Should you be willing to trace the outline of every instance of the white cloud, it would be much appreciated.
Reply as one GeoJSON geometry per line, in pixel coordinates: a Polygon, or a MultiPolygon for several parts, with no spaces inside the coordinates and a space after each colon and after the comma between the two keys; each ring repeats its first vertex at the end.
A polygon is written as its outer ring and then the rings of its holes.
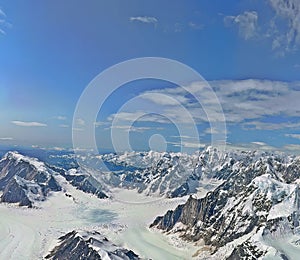
{"type": "Polygon", "coordinates": [[[185,147],[190,148],[203,148],[207,145],[198,143],[190,142],[184,142],[180,143],[185,147]]]}
{"type": "Polygon", "coordinates": [[[113,114],[110,116],[108,118],[109,121],[115,120],[128,121],[135,121],[135,120],[140,118],[144,116],[146,114],[142,111],[137,111],[135,112],[122,112],[115,114],[113,114]]]}
{"type": "Polygon", "coordinates": [[[221,129],[219,129],[212,127],[210,127],[204,130],[205,135],[206,134],[213,134],[211,135],[215,134],[219,134],[221,129]]]}
{"type": "Polygon", "coordinates": [[[282,149],[279,149],[273,146],[266,144],[262,142],[253,142],[251,143],[239,143],[235,144],[227,143],[226,148],[226,150],[233,150],[231,151],[240,150],[244,151],[248,150],[252,150],[267,151],[279,151],[282,149]]]}
{"type": "MultiPolygon", "coordinates": [[[[145,95],[141,97],[147,100],[149,100],[156,104],[168,106],[168,105],[173,106],[175,106],[181,103],[185,103],[189,101],[188,100],[187,98],[183,96],[179,96],[171,97],[170,95],[166,96],[161,95],[161,93],[155,93],[155,91],[154,91],[150,94],[152,95],[145,95]]],[[[150,93],[149,91],[148,93],[150,93]]]]}
{"type": "Polygon", "coordinates": [[[129,20],[132,21],[136,21],[144,23],[148,23],[157,24],[158,22],[157,18],[153,17],[145,16],[138,16],[134,17],[130,17],[129,20]]]}
{"type": "Polygon", "coordinates": [[[206,144],[202,144],[197,142],[192,142],[183,141],[179,142],[166,142],[176,147],[180,147],[193,148],[197,149],[206,147],[206,144]]]}
{"type": "Polygon", "coordinates": [[[300,151],[300,145],[298,144],[289,144],[285,146],[282,148],[285,150],[296,152],[294,151],[300,151]]]}
{"type": "MultiPolygon", "coordinates": [[[[300,92],[293,88],[294,85],[283,82],[266,81],[256,80],[246,80],[244,81],[229,81],[221,83],[216,83],[221,87],[216,91],[219,97],[226,115],[226,119],[230,122],[240,122],[249,119],[257,119],[266,116],[283,115],[288,117],[291,116],[299,116],[300,106],[298,101],[300,97],[300,92]]],[[[299,86],[299,83],[294,84],[299,86]]]]}
{"type": "Polygon", "coordinates": [[[10,137],[0,137],[0,141],[7,141],[14,140],[14,138],[10,137]]]}
{"type": "Polygon", "coordinates": [[[55,119],[63,121],[67,119],[67,117],[63,116],[56,116],[55,119]]]}
{"type": "Polygon", "coordinates": [[[77,119],[76,120],[76,124],[80,126],[84,126],[85,125],[85,121],[83,119],[79,118],[77,119]]]}
{"type": "Polygon", "coordinates": [[[121,112],[116,114],[112,114],[112,115],[108,117],[108,121],[111,121],[116,120],[117,122],[124,121],[133,122],[137,121],[142,122],[148,122],[165,123],[169,123],[169,121],[161,116],[154,114],[150,114],[146,112],[142,111],[137,111],[135,112],[121,112]]]}
{"type": "Polygon", "coordinates": [[[60,124],[59,127],[64,128],[68,128],[70,126],[66,124],[60,124]]]}
{"type": "Polygon", "coordinates": [[[180,123],[185,124],[195,124],[195,122],[220,121],[225,118],[224,117],[213,91],[203,82],[196,82],[184,87],[167,88],[150,91],[147,91],[139,96],[152,102],[152,108],[156,110],[158,114],[163,116],[176,124],[180,123]],[[207,116],[209,116],[209,121],[207,117],[207,116]]]}
{"type": "Polygon", "coordinates": [[[263,142],[257,141],[253,141],[255,142],[251,142],[252,144],[260,146],[267,146],[267,144],[263,142]]]}
{"type": "Polygon", "coordinates": [[[204,26],[202,24],[198,24],[193,22],[189,22],[189,24],[188,24],[190,28],[194,29],[195,30],[199,30],[203,29],[204,26]]]}
{"type": "Polygon", "coordinates": [[[256,34],[258,17],[258,13],[254,11],[245,11],[245,12],[236,16],[227,16],[223,19],[226,25],[230,25],[234,24],[238,26],[239,28],[239,32],[242,37],[247,40],[254,37],[256,34]]]}
{"type": "MultiPolygon", "coordinates": [[[[192,123],[186,115],[180,112],[184,108],[192,117],[196,124],[200,124],[204,122],[222,122],[223,115],[221,111],[217,109],[217,99],[221,103],[227,124],[240,124],[244,129],[269,130],[300,128],[300,122],[290,122],[288,117],[299,117],[300,113],[300,82],[285,82],[265,80],[248,79],[246,80],[222,80],[209,82],[216,96],[206,87],[206,83],[202,82],[196,82],[184,87],[166,88],[153,91],[146,91],[142,96],[147,98],[148,101],[153,103],[151,107],[157,109],[162,116],[155,114],[147,114],[147,111],[123,111],[117,114],[111,115],[107,120],[112,121],[116,116],[116,120],[132,122],[136,121],[160,123],[170,123],[169,119],[176,124],[190,124],[192,123]],[[278,116],[286,118],[286,122],[264,122],[263,118],[278,116]],[[179,104],[175,105],[177,100],[179,104]]],[[[208,129],[205,133],[213,131],[212,134],[220,133],[220,129],[212,126],[212,129],[208,129]]]]}
{"type": "Polygon", "coordinates": [[[11,121],[11,123],[17,125],[17,126],[28,127],[45,127],[48,125],[43,123],[37,122],[33,122],[17,121],[11,121]]]}
{"type": "Polygon", "coordinates": [[[221,103],[227,122],[237,123],[247,120],[260,119],[267,116],[274,116],[279,115],[289,117],[298,117],[300,110],[300,103],[297,101],[300,99],[299,82],[292,82],[292,83],[273,81],[249,79],[248,80],[226,81],[214,81],[209,83],[213,88],[221,103]]]}
{"type": "MultiPolygon", "coordinates": [[[[300,108],[300,104],[298,100],[300,99],[300,82],[294,82],[290,83],[284,82],[264,80],[246,79],[248,80],[229,80],[213,81],[209,82],[220,102],[224,111],[227,122],[238,123],[248,119],[258,119],[267,116],[280,115],[299,117],[300,108]]],[[[205,107],[206,111],[210,111],[210,117],[216,117],[215,119],[221,118],[220,111],[215,109],[216,100],[209,89],[205,87],[205,83],[201,82],[195,82],[186,87],[190,94],[183,87],[161,89],[157,91],[176,100],[181,100],[180,104],[186,107],[188,110],[198,122],[204,121],[208,122],[205,112],[201,107],[205,107]],[[196,99],[200,100],[200,105],[196,99]]],[[[167,105],[164,110],[168,112],[163,114],[172,116],[177,113],[176,108],[167,105]]]]}
{"type": "Polygon", "coordinates": [[[190,140],[188,139],[192,139],[196,140],[197,138],[192,136],[182,135],[180,136],[170,136],[173,138],[187,139],[190,140]]]}
{"type": "Polygon", "coordinates": [[[152,129],[151,127],[140,127],[142,126],[139,127],[133,126],[130,128],[130,132],[137,132],[141,133],[152,129]]]}
{"type": "Polygon", "coordinates": [[[293,50],[299,46],[300,42],[300,0],[268,0],[271,7],[272,7],[276,14],[270,24],[270,33],[273,38],[273,44],[272,42],[273,49],[279,49],[281,48],[283,52],[286,51],[293,50]],[[283,32],[280,28],[282,25],[282,21],[284,21],[287,28],[287,30],[283,32]]]}
{"type": "Polygon", "coordinates": [[[242,125],[245,130],[253,129],[258,130],[274,130],[287,129],[291,129],[300,128],[300,123],[292,123],[288,122],[282,123],[273,123],[269,122],[269,123],[257,121],[250,121],[252,122],[243,123],[243,125],[242,125]]]}
{"type": "Polygon", "coordinates": [[[300,134],[285,134],[286,137],[290,137],[296,139],[300,139],[300,134]]]}
{"type": "Polygon", "coordinates": [[[98,122],[94,122],[95,127],[105,126],[109,125],[109,122],[105,121],[96,121],[98,122]]]}
{"type": "Polygon", "coordinates": [[[150,130],[155,128],[149,127],[139,127],[127,125],[113,125],[115,126],[111,126],[110,129],[117,129],[122,130],[126,132],[138,132],[140,133],[150,130]]]}
{"type": "Polygon", "coordinates": [[[258,14],[256,11],[246,11],[236,16],[228,16],[224,17],[224,22],[226,26],[234,25],[238,26],[240,35],[246,40],[255,37],[265,40],[270,40],[272,50],[274,50],[278,56],[285,56],[286,52],[298,50],[300,45],[300,0],[266,0],[273,12],[269,18],[268,14],[260,19],[258,14]],[[263,20],[265,19],[269,19],[269,21],[263,20]],[[259,20],[263,21],[259,24],[259,20]]]}
{"type": "Polygon", "coordinates": [[[174,24],[174,31],[175,33],[179,33],[183,31],[184,29],[184,25],[182,23],[178,23],[178,22],[174,24]]]}
{"type": "Polygon", "coordinates": [[[12,25],[6,21],[6,15],[4,11],[2,11],[4,10],[0,8],[0,36],[1,34],[3,35],[7,34],[6,33],[4,28],[10,28],[12,25]]]}
{"type": "Polygon", "coordinates": [[[49,148],[49,150],[62,151],[63,151],[66,149],[62,147],[51,147],[53,148],[49,148]]]}
{"type": "Polygon", "coordinates": [[[0,17],[6,17],[6,15],[2,9],[0,7],[0,17]]]}
{"type": "MultiPolygon", "coordinates": [[[[7,16],[6,15],[0,7],[0,26],[5,25],[5,19],[3,19],[7,16]]],[[[6,35],[4,34],[6,34],[4,30],[0,28],[0,34],[6,35]]]]}

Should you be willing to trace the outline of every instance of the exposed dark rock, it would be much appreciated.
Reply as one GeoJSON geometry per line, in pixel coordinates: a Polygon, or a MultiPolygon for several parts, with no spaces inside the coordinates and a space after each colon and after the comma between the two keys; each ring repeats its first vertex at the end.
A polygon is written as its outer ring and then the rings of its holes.
{"type": "Polygon", "coordinates": [[[239,260],[241,259],[254,260],[258,259],[263,256],[267,253],[261,250],[256,246],[251,244],[251,242],[247,241],[237,246],[233,251],[230,256],[225,259],[230,260],[239,260]]]}
{"type": "Polygon", "coordinates": [[[70,184],[71,184],[78,189],[83,191],[84,192],[92,194],[96,196],[101,199],[108,198],[108,196],[103,192],[103,188],[102,184],[90,175],[86,173],[84,173],[84,170],[78,169],[72,169],[68,171],[67,171],[62,174],[70,184]]]}
{"type": "Polygon", "coordinates": [[[15,179],[12,179],[4,188],[2,198],[1,196],[1,200],[2,202],[13,203],[19,203],[20,206],[25,206],[32,207],[32,203],[26,195],[26,194],[23,188],[17,183],[15,179]]]}
{"type": "Polygon", "coordinates": [[[111,243],[108,239],[97,232],[79,232],[73,231],[59,238],[60,241],[58,246],[57,246],[44,258],[53,260],[70,259],[75,259],[90,260],[103,259],[102,257],[106,256],[111,257],[108,259],[140,260],[138,259],[142,259],[132,251],[127,249],[121,248],[111,243]]]}
{"type": "Polygon", "coordinates": [[[53,176],[53,172],[43,163],[34,158],[27,157],[15,152],[8,152],[0,162],[0,189],[3,193],[1,197],[1,202],[14,203],[19,203],[20,206],[33,206],[35,201],[44,201],[50,192],[62,191],[63,190],[53,176]]]}
{"type": "MultiPolygon", "coordinates": [[[[284,162],[274,157],[266,157],[249,164],[243,161],[239,162],[239,167],[234,167],[231,173],[227,175],[227,179],[213,191],[208,193],[204,198],[197,199],[192,196],[189,197],[185,204],[179,206],[174,210],[168,210],[164,216],[157,217],[151,226],[169,232],[179,232],[180,238],[190,241],[196,241],[203,240],[205,244],[214,249],[213,253],[230,242],[251,233],[256,233],[261,228],[263,228],[263,237],[274,232],[293,233],[296,228],[299,227],[300,217],[300,196],[299,187],[294,184],[291,185],[285,182],[285,178],[281,171],[286,168],[284,162]],[[288,208],[293,209],[288,217],[268,218],[271,208],[275,205],[280,203],[288,203],[288,208]],[[180,225],[179,229],[176,227],[180,225]]],[[[257,248],[249,241],[235,248],[229,259],[254,259],[266,253],[266,252],[257,248]]],[[[289,181],[296,178],[296,173],[292,174],[289,170],[289,181]]]]}

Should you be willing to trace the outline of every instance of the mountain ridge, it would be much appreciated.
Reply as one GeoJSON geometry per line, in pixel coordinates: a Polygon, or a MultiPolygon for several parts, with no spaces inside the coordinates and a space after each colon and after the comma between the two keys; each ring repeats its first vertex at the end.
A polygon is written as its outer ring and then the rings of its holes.
{"type": "Polygon", "coordinates": [[[300,213],[299,202],[299,180],[300,172],[294,170],[299,168],[299,160],[297,157],[293,158],[280,158],[276,155],[270,156],[269,155],[247,163],[236,161],[235,165],[227,175],[227,179],[215,189],[207,193],[205,197],[198,199],[190,196],[185,204],[180,205],[174,210],[169,210],[165,215],[157,217],[149,227],[156,228],[170,234],[178,234],[182,239],[193,242],[202,241],[209,249],[212,255],[216,254],[227,245],[233,242],[238,241],[252,233],[255,234],[261,233],[254,242],[249,238],[245,241],[236,245],[233,249],[232,254],[227,256],[230,259],[240,259],[236,257],[251,257],[251,255],[262,256],[267,254],[271,249],[262,242],[267,235],[272,233],[281,228],[282,220],[285,224],[285,232],[290,232],[294,234],[298,234],[299,228],[300,213]]]}

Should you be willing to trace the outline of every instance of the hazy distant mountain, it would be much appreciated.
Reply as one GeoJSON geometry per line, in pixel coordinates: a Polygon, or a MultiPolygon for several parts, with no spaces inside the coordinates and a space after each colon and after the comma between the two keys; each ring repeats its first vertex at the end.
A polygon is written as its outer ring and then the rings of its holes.
{"type": "MultiPolygon", "coordinates": [[[[182,153],[164,152],[156,152],[152,151],[146,152],[129,152],[118,154],[84,155],[67,154],[51,155],[51,162],[65,169],[70,169],[77,165],[76,160],[77,160],[87,167],[83,171],[89,171],[92,176],[105,187],[120,187],[128,189],[134,189],[141,193],[163,197],[180,197],[196,193],[199,188],[211,185],[211,180],[226,180],[240,167],[240,163],[244,167],[260,159],[270,156],[270,154],[256,151],[250,151],[246,152],[242,151],[220,151],[212,147],[208,147],[203,150],[190,155],[182,153]],[[107,167],[103,167],[103,161],[107,167]]],[[[284,163],[288,158],[279,155],[275,158],[280,163],[284,163]]]]}
{"type": "Polygon", "coordinates": [[[117,246],[110,242],[108,239],[97,232],[72,231],[63,236],[59,238],[59,245],[54,248],[45,258],[48,259],[58,260],[63,259],[77,259],[94,260],[98,259],[115,260],[137,260],[142,259],[132,251],[117,246]]]}
{"type": "MultiPolygon", "coordinates": [[[[196,193],[199,187],[209,183],[213,179],[225,180],[240,167],[238,164],[249,165],[260,158],[265,158],[269,154],[260,152],[240,152],[220,151],[212,147],[208,147],[202,151],[189,155],[182,153],[178,153],[166,152],[162,153],[150,151],[151,152],[133,152],[121,154],[107,154],[97,156],[114,168],[113,174],[109,173],[108,177],[104,180],[108,185],[135,189],[148,195],[155,194],[160,196],[173,197],[181,197],[187,195],[196,193]]],[[[279,162],[286,159],[278,157],[279,162]]]]}
{"type": "Polygon", "coordinates": [[[74,164],[75,159],[79,160],[90,171],[94,170],[94,176],[97,175],[97,180],[104,185],[112,187],[120,187],[128,189],[135,189],[139,192],[149,195],[153,195],[169,197],[179,197],[196,192],[202,175],[199,163],[199,159],[197,155],[190,155],[178,153],[162,153],[150,151],[151,152],[133,152],[121,154],[107,154],[95,156],[58,155],[55,159],[52,155],[52,161],[59,162],[59,158],[64,161],[64,164],[70,163],[74,164]],[[105,163],[107,168],[104,168],[101,162],[105,163]]]}
{"type": "Polygon", "coordinates": [[[115,169],[117,169],[104,180],[110,185],[132,189],[135,189],[148,195],[153,194],[170,198],[175,197],[180,197],[197,192],[197,189],[211,178],[222,177],[226,177],[226,171],[231,171],[232,164],[232,159],[230,153],[219,153],[214,149],[209,147],[203,151],[190,155],[182,153],[162,152],[164,153],[149,151],[151,152],[133,152],[121,154],[110,154],[100,155],[99,157],[115,169]]]}

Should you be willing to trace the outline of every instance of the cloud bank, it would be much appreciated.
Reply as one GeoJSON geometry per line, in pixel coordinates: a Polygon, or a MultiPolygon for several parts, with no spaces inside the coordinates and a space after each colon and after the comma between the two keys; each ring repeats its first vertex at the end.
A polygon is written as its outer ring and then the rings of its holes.
{"type": "Polygon", "coordinates": [[[45,127],[48,125],[43,123],[37,122],[33,122],[17,121],[11,121],[11,123],[18,126],[27,127],[45,127]]]}
{"type": "MultiPolygon", "coordinates": [[[[209,82],[221,104],[223,109],[227,124],[238,125],[242,126],[246,130],[268,130],[291,129],[300,128],[300,122],[291,119],[300,117],[300,82],[287,82],[252,79],[247,79],[245,80],[222,80],[209,82]],[[283,118],[282,122],[278,122],[273,120],[265,121],[266,118],[280,117],[283,118]]],[[[184,87],[190,92],[187,92],[183,87],[167,88],[144,92],[145,101],[157,109],[163,117],[153,114],[147,114],[147,111],[123,111],[117,114],[112,114],[107,121],[112,121],[116,116],[119,120],[126,121],[133,121],[138,119],[142,122],[171,123],[172,121],[181,124],[190,123],[185,116],[178,113],[179,109],[186,108],[197,124],[215,122],[222,120],[222,116],[216,108],[215,100],[211,98],[211,94],[205,86],[205,82],[196,82],[184,87]],[[169,100],[161,98],[163,95],[177,102],[170,102],[169,100]],[[202,101],[200,105],[194,97],[202,101]]]]}

